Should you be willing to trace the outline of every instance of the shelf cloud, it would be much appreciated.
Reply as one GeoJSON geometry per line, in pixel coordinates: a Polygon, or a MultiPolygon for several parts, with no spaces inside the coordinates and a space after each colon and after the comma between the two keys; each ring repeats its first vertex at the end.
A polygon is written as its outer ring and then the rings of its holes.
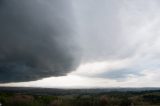
{"type": "Polygon", "coordinates": [[[76,76],[81,78],[92,79],[93,83],[97,79],[101,79],[116,82],[116,84],[125,82],[129,79],[134,82],[135,81],[145,79],[153,79],[156,74],[152,75],[152,71],[155,73],[159,73],[160,65],[159,55],[160,51],[159,49],[160,45],[160,33],[159,29],[160,25],[160,16],[158,13],[160,10],[160,2],[157,0],[148,1],[144,0],[103,0],[99,1],[87,0],[11,0],[1,0],[0,3],[0,83],[12,82],[32,81],[50,77],[55,77],[52,79],[56,80],[56,77],[66,79],[65,75],[72,76],[76,76]]]}
{"type": "Polygon", "coordinates": [[[0,82],[15,82],[35,80],[40,79],[44,77],[55,76],[62,76],[66,74],[74,69],[78,63],[74,54],[75,49],[76,45],[73,40],[73,34],[74,30],[72,24],[74,20],[71,12],[71,5],[64,0],[34,0],[1,0],[0,5],[0,82]]]}

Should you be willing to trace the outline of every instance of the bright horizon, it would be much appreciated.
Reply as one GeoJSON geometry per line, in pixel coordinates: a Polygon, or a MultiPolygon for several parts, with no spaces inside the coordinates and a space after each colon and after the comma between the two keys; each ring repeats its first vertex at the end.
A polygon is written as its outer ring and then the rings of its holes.
{"type": "Polygon", "coordinates": [[[132,75],[131,75],[120,81],[115,79],[110,79],[98,77],[96,77],[97,74],[101,74],[106,71],[104,70],[111,71],[108,69],[113,68],[123,67],[125,65],[120,63],[121,62],[113,63],[113,62],[109,64],[110,63],[104,62],[98,62],[96,63],[91,63],[85,64],[79,67],[78,68],[78,69],[70,73],[66,76],[56,77],[45,78],[37,81],[24,82],[14,83],[0,84],[0,86],[4,86],[19,87],[34,87],[53,88],[103,88],[128,87],[150,87],[160,87],[160,85],[158,81],[159,75],[159,73],[154,73],[151,71],[147,71],[147,70],[142,72],[143,76],[144,77],[140,77],[132,75]],[[91,71],[86,74],[83,74],[83,72],[89,70],[91,71]],[[157,81],[153,80],[156,79],[157,79],[157,81]]]}

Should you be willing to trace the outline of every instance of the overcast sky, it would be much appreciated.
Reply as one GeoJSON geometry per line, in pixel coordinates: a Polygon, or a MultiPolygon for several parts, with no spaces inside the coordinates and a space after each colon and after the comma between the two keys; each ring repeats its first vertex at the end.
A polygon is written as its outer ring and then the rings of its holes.
{"type": "Polygon", "coordinates": [[[0,28],[0,81],[2,86],[14,86],[45,87],[68,88],[75,88],[79,87],[83,88],[115,87],[160,87],[159,79],[160,77],[160,15],[160,0],[96,0],[51,0],[20,0],[3,0],[0,3],[0,28]]]}

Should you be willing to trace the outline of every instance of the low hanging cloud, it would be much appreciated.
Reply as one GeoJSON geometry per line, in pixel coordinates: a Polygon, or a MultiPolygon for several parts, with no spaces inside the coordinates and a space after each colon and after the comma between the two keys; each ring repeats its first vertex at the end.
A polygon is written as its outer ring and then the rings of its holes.
{"type": "Polygon", "coordinates": [[[115,0],[103,0],[99,1],[85,0],[22,0],[1,0],[0,3],[0,82],[13,82],[37,80],[43,78],[53,76],[62,76],[68,74],[68,73],[83,76],[95,78],[105,78],[119,81],[127,79],[130,76],[143,77],[145,70],[157,70],[160,68],[158,63],[160,63],[159,56],[160,50],[158,49],[160,45],[159,29],[160,25],[160,16],[158,13],[160,10],[160,2],[157,0],[150,1],[142,0],[121,0],[123,1],[115,0]],[[107,62],[104,64],[96,65],[102,62],[107,62]],[[70,72],[73,70],[79,70],[71,73],[70,72]],[[123,60],[127,60],[127,63],[123,62],[123,60]],[[118,64],[112,64],[118,62],[118,64]]]}
{"type": "Polygon", "coordinates": [[[76,45],[73,39],[73,33],[74,31],[72,22],[74,21],[71,11],[71,5],[67,1],[63,0],[33,0],[1,0],[0,3],[0,83],[9,82],[13,82],[28,81],[40,79],[45,77],[54,76],[62,76],[75,69],[78,63],[74,53],[76,45]]]}

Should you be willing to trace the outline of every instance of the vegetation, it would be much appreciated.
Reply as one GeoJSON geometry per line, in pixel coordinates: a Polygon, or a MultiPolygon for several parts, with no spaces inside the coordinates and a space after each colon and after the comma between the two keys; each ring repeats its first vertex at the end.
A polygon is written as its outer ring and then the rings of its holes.
{"type": "Polygon", "coordinates": [[[78,94],[72,95],[74,94],[64,95],[36,95],[17,93],[0,93],[0,102],[2,105],[3,106],[160,106],[160,93],[159,91],[155,92],[150,92],[145,91],[141,92],[113,92],[94,94],[78,94]]]}

